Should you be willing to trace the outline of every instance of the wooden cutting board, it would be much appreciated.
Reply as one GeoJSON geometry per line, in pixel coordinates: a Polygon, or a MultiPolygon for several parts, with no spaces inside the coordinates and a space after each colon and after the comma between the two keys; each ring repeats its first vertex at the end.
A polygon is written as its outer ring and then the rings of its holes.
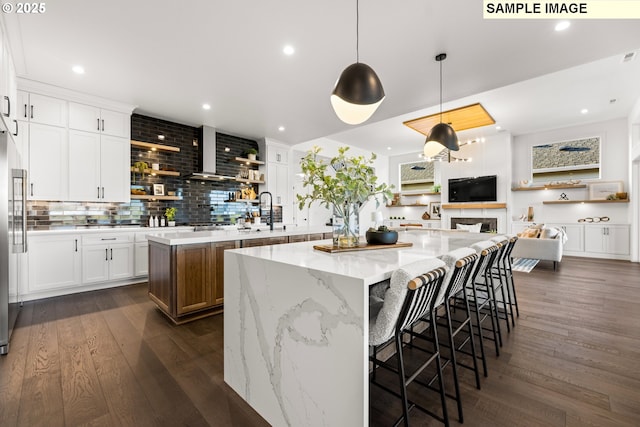
{"type": "Polygon", "coordinates": [[[413,244],[410,242],[398,242],[394,244],[369,244],[365,242],[358,245],[354,247],[342,248],[336,246],[330,245],[314,245],[313,247],[314,249],[329,253],[336,253],[368,250],[385,249],[407,247],[411,247],[413,244]]]}

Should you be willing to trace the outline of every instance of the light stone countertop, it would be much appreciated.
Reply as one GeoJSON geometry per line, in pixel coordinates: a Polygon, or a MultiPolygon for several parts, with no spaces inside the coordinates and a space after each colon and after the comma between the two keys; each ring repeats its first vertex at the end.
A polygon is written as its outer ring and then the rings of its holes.
{"type": "MultiPolygon", "coordinates": [[[[399,231],[398,242],[412,242],[412,247],[387,248],[336,253],[328,253],[314,249],[313,245],[330,244],[328,240],[321,242],[316,241],[295,243],[284,245],[261,246],[231,250],[238,253],[268,261],[280,263],[290,266],[306,268],[328,273],[364,280],[364,284],[371,284],[388,279],[393,271],[407,264],[427,258],[435,257],[456,249],[470,246],[478,241],[487,240],[497,235],[488,233],[474,233],[458,231],[434,230],[413,230],[399,231]]],[[[159,238],[150,237],[151,241],[159,238]]]]}
{"type": "Polygon", "coordinates": [[[268,225],[262,225],[246,231],[241,231],[232,226],[222,230],[202,231],[164,232],[160,234],[148,236],[148,240],[154,242],[172,246],[177,245],[242,240],[247,240],[263,238],[277,237],[306,234],[323,233],[328,233],[332,232],[332,228],[327,226],[313,227],[295,227],[287,226],[286,229],[275,229],[271,232],[268,225]]]}

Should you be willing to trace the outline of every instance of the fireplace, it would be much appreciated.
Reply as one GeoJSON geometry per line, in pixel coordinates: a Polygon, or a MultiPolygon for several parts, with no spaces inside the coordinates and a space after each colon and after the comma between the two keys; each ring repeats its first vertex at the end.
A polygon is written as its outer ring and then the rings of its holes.
{"type": "Polygon", "coordinates": [[[481,232],[496,232],[498,228],[498,218],[481,218],[477,217],[469,218],[456,218],[452,217],[450,220],[450,228],[455,230],[457,224],[469,225],[473,225],[478,223],[482,223],[481,232]]]}

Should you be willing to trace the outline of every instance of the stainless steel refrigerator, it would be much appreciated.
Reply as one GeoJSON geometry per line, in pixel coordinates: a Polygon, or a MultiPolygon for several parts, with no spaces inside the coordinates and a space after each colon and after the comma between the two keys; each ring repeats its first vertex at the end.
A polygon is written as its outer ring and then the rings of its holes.
{"type": "Polygon", "coordinates": [[[5,130],[0,135],[0,354],[7,354],[9,350],[9,341],[21,306],[20,289],[19,283],[22,278],[21,264],[22,258],[27,250],[26,215],[26,187],[27,183],[26,170],[22,169],[22,162],[13,140],[5,130]]]}

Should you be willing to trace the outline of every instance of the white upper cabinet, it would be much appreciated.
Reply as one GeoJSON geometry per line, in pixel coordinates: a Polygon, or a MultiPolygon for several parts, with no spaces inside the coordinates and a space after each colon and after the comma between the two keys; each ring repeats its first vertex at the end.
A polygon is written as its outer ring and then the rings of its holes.
{"type": "Polygon", "coordinates": [[[61,127],[66,127],[68,118],[67,103],[66,100],[38,94],[19,91],[18,93],[19,103],[18,120],[30,121],[32,123],[38,123],[61,127]]]}
{"type": "Polygon", "coordinates": [[[74,130],[69,130],[69,199],[76,201],[97,201],[120,202],[129,201],[129,187],[130,171],[129,166],[130,144],[127,139],[74,130]]]}
{"type": "Polygon", "coordinates": [[[67,129],[58,127],[32,123],[29,127],[29,164],[28,171],[29,187],[28,192],[30,200],[68,200],[68,144],[67,129]]]}
{"type": "Polygon", "coordinates": [[[74,130],[69,130],[69,199],[76,201],[101,201],[100,160],[100,135],[93,133],[74,130]]]}
{"type": "Polygon", "coordinates": [[[267,145],[267,162],[273,162],[283,164],[288,164],[288,147],[282,147],[271,144],[267,145]]]}
{"type": "Polygon", "coordinates": [[[130,141],[127,139],[104,135],[101,137],[100,152],[100,171],[102,194],[102,201],[117,202],[126,202],[130,201],[130,179],[131,175],[130,168],[130,141]]]}
{"type": "Polygon", "coordinates": [[[22,142],[24,157],[28,156],[30,184],[29,193],[30,200],[47,200],[89,202],[128,202],[130,198],[129,191],[130,169],[130,114],[134,107],[38,83],[19,80],[22,90],[18,91],[17,140],[22,142]]]}
{"type": "Polygon", "coordinates": [[[69,128],[83,131],[100,133],[118,137],[129,138],[130,132],[130,116],[126,114],[79,103],[69,102],[69,128]]]}

